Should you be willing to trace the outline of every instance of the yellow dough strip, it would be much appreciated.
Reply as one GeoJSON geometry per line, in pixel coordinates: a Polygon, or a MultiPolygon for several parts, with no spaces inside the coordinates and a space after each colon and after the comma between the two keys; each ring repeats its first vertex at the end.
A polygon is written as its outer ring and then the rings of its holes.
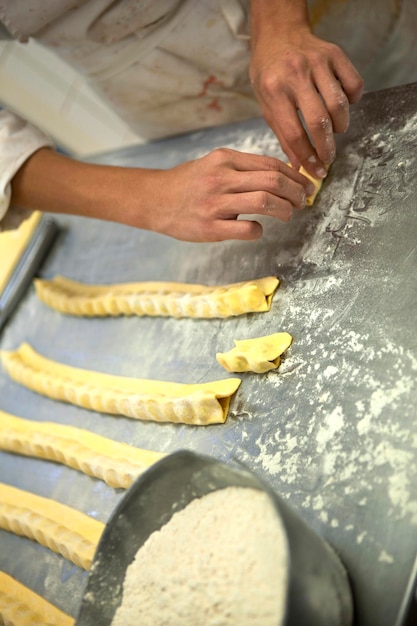
{"type": "Polygon", "coordinates": [[[104,524],[70,507],[50,499],[38,496],[26,491],[0,483],[0,528],[18,535],[27,537],[52,550],[85,570],[89,569],[99,540],[104,529],[104,524]]]}
{"type": "Polygon", "coordinates": [[[68,402],[92,410],[139,419],[163,422],[176,422],[195,425],[205,425],[225,422],[231,399],[241,382],[237,377],[199,384],[186,384],[115,376],[68,366],[48,359],[40,355],[28,343],[24,343],[15,351],[0,351],[0,355],[4,368],[13,379],[32,390],[53,399],[68,402]]]}
{"type": "Polygon", "coordinates": [[[4,572],[0,572],[0,624],[5,624],[9,626],[74,626],[75,620],[71,617],[25,586],[4,572]]]}
{"type": "Polygon", "coordinates": [[[0,449],[23,455],[44,459],[61,463],[94,477],[102,480],[112,487],[127,489],[142,472],[166,455],[150,450],[139,449],[124,443],[120,443],[80,428],[49,422],[41,422],[28,420],[0,411],[0,449]]]}
{"type": "Polygon", "coordinates": [[[187,317],[198,318],[224,318],[252,312],[264,312],[270,310],[273,295],[279,284],[279,280],[272,276],[254,280],[218,286],[214,286],[169,282],[144,282],[107,285],[89,285],[71,280],[62,276],[57,276],[50,280],[35,279],[34,283],[38,297],[49,306],[63,313],[81,316],[118,316],[122,315],[187,317]]]}
{"type": "Polygon", "coordinates": [[[0,295],[2,294],[17,264],[22,256],[42,217],[42,212],[36,211],[28,218],[22,222],[18,228],[0,233],[0,295]]]}

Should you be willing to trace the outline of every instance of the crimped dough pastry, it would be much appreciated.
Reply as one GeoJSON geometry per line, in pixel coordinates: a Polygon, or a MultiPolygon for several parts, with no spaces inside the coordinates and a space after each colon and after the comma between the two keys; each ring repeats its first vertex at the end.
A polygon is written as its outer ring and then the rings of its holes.
{"type": "Polygon", "coordinates": [[[99,540],[104,529],[104,524],[70,507],[57,502],[5,484],[0,482],[0,528],[34,540],[64,557],[85,570],[89,569],[99,540]]]}
{"type": "Polygon", "coordinates": [[[49,422],[41,422],[28,420],[0,411],[0,449],[24,455],[55,461],[61,463],[104,481],[111,487],[127,489],[137,477],[151,465],[166,455],[161,453],[137,448],[124,443],[120,443],[80,428],[49,422]]]}
{"type": "Polygon", "coordinates": [[[71,280],[61,276],[57,276],[50,280],[35,279],[34,283],[38,297],[49,306],[63,313],[82,316],[118,316],[122,315],[187,317],[198,318],[224,318],[252,312],[264,312],[270,310],[273,295],[279,284],[279,280],[272,276],[254,280],[218,286],[213,286],[168,282],[144,282],[107,285],[89,285],[71,280]]]}
{"type": "Polygon", "coordinates": [[[28,343],[24,343],[15,351],[0,351],[3,366],[12,378],[30,389],[54,399],[72,403],[81,407],[107,413],[160,422],[179,422],[187,424],[202,425],[225,422],[231,398],[242,381],[237,378],[229,378],[217,381],[198,384],[186,384],[122,377],[90,371],[61,364],[41,356],[28,343]]]}
{"type": "Polygon", "coordinates": [[[0,572],[0,624],[5,624],[9,626],[74,626],[75,620],[71,617],[13,578],[5,573],[0,572]]]}
{"type": "Polygon", "coordinates": [[[234,340],[235,346],[236,347],[225,353],[217,353],[216,357],[219,363],[229,372],[244,372],[251,371],[257,373],[263,373],[278,367],[280,363],[280,357],[288,348],[291,345],[292,339],[291,335],[285,332],[282,332],[256,338],[243,340],[234,340]]]}

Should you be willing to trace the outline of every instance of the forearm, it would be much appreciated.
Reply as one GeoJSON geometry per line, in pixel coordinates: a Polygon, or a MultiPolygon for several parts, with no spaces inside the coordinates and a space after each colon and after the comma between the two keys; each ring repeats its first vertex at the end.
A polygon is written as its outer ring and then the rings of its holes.
{"type": "Polygon", "coordinates": [[[11,181],[24,162],[33,154],[42,147],[48,146],[52,146],[52,142],[50,138],[37,128],[13,113],[6,110],[0,110],[0,222],[0,229],[14,227],[15,221],[16,212],[14,212],[13,218],[7,215],[10,203],[11,191],[11,181]]]}
{"type": "Polygon", "coordinates": [[[64,156],[48,148],[39,150],[28,159],[12,179],[12,193],[11,204],[19,207],[56,213],[79,215],[130,224],[147,229],[146,211],[147,207],[144,198],[149,198],[149,185],[148,180],[152,175],[152,170],[142,170],[84,163],[64,156]]]}

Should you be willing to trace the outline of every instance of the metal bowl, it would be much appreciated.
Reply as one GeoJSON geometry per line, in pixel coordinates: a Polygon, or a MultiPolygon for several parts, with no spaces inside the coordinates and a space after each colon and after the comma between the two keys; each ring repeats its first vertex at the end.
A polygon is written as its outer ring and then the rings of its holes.
{"type": "Polygon", "coordinates": [[[174,513],[184,508],[194,499],[216,490],[232,486],[255,488],[267,493],[276,508],[286,533],[289,553],[288,587],[285,618],[282,626],[351,626],[353,618],[353,603],[347,574],[334,550],[280,497],[249,470],[220,462],[212,458],[186,451],[180,451],[166,457],[154,465],[134,482],[116,508],[107,524],[97,548],[75,626],[109,626],[122,599],[122,588],[126,570],[135,557],[137,552],[151,534],[167,523],[174,513]]]}

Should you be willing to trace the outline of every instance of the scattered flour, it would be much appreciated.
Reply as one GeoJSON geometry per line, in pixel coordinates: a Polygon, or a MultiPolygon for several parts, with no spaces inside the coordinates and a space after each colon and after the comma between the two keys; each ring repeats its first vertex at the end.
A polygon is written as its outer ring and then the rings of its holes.
{"type": "Polygon", "coordinates": [[[125,577],[122,602],[115,615],[112,626],[242,626],[278,626],[283,623],[287,588],[287,568],[288,558],[286,538],[279,518],[267,495],[254,489],[230,487],[193,500],[187,507],[176,513],[162,529],[153,533],[139,550],[125,577]]]}
{"type": "Polygon", "coordinates": [[[394,563],[394,560],[392,556],[384,550],[382,550],[379,556],[378,560],[379,562],[391,564],[394,563]]]}

